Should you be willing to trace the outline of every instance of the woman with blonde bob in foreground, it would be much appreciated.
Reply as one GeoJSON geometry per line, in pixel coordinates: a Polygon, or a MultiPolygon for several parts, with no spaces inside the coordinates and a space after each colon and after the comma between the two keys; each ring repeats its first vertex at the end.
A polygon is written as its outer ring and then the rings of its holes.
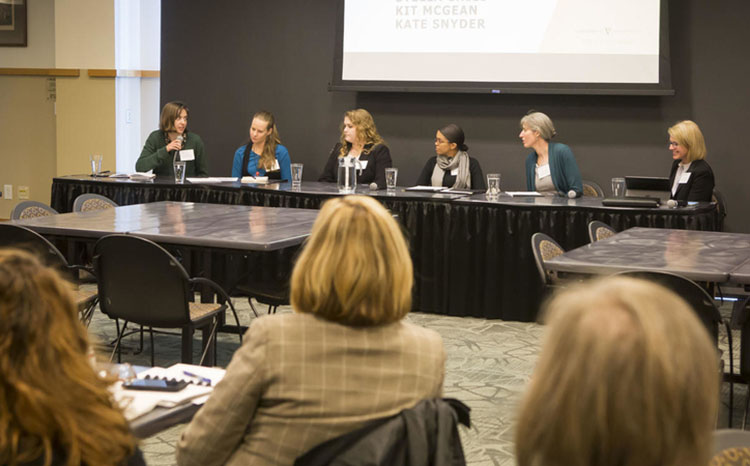
{"type": "Polygon", "coordinates": [[[311,235],[295,266],[291,280],[291,303],[295,312],[261,317],[253,321],[240,348],[235,354],[222,381],[185,431],[178,445],[177,460],[180,465],[244,464],[263,465],[292,464],[297,457],[319,444],[360,427],[369,421],[394,415],[424,399],[442,396],[445,354],[440,336],[435,332],[404,322],[403,317],[410,311],[413,274],[410,255],[401,230],[388,211],[372,197],[348,196],[326,201],[313,226],[311,235]]]}
{"type": "Polygon", "coordinates": [[[705,465],[709,463],[712,445],[712,432],[716,419],[720,384],[717,352],[707,332],[688,305],[674,293],[652,283],[630,278],[618,277],[603,279],[571,288],[554,297],[547,307],[548,328],[546,340],[529,388],[521,405],[516,435],[516,453],[519,466],[605,466],[650,466],[705,465]]]}
{"type": "Polygon", "coordinates": [[[73,299],[72,288],[54,269],[43,266],[38,259],[24,251],[0,248],[0,465],[103,465],[145,465],[123,413],[114,404],[107,386],[113,381],[100,378],[96,373],[87,354],[90,347],[86,329],[78,319],[78,309],[73,299]]]}

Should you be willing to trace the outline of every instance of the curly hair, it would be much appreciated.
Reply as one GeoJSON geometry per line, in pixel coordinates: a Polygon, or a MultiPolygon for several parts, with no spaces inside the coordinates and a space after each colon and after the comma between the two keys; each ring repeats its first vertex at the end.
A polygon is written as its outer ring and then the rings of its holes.
{"type": "MultiPolygon", "coordinates": [[[[350,120],[356,129],[358,138],[361,139],[365,146],[370,145],[372,147],[363,149],[364,154],[369,153],[376,144],[385,144],[385,142],[378,132],[372,116],[367,110],[361,108],[347,111],[344,116],[350,120]]],[[[342,122],[341,129],[339,157],[345,157],[351,148],[351,144],[345,140],[342,122]]]]}
{"type": "Polygon", "coordinates": [[[0,464],[24,463],[43,458],[45,465],[50,465],[54,454],[63,454],[67,465],[118,465],[135,451],[135,440],[123,415],[114,405],[108,389],[109,382],[97,376],[87,356],[90,346],[86,330],[78,320],[71,286],[53,269],[43,266],[34,256],[19,250],[0,250],[0,464]]]}

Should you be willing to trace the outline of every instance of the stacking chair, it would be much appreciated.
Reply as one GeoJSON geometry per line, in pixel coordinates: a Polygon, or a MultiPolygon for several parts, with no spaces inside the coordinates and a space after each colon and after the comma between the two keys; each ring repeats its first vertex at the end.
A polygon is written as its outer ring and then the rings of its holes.
{"type": "MultiPolygon", "coordinates": [[[[723,319],[712,297],[705,289],[695,282],[682,276],[666,272],[648,271],[626,271],[619,274],[643,279],[657,283],[673,291],[690,305],[708,332],[713,342],[718,346],[719,327],[724,327],[727,334],[729,357],[729,374],[725,377],[730,383],[729,417],[728,424],[731,428],[732,422],[733,400],[733,385],[734,381],[733,368],[734,360],[731,329],[728,322],[723,319]]],[[[744,412],[747,414],[747,405],[744,412]]]]}
{"type": "Polygon", "coordinates": [[[718,189],[714,188],[712,195],[712,202],[715,202],[718,216],[718,223],[719,231],[724,231],[723,223],[727,215],[726,201],[724,197],[718,189]]]}
{"type": "Polygon", "coordinates": [[[256,317],[259,315],[253,303],[253,298],[260,304],[268,306],[267,314],[275,314],[279,306],[289,305],[290,301],[288,284],[279,285],[273,284],[265,284],[261,286],[243,285],[236,286],[234,290],[233,295],[239,294],[243,296],[247,296],[250,307],[256,317]]]}
{"type": "Polygon", "coordinates": [[[582,180],[583,190],[583,196],[592,197],[604,197],[604,193],[601,187],[596,183],[592,181],[588,180],[582,180]]]}
{"type": "Polygon", "coordinates": [[[546,261],[564,253],[565,251],[556,241],[546,234],[538,232],[532,235],[531,242],[535,261],[543,286],[546,287],[555,286],[556,278],[552,273],[546,269],[545,264],[546,261]]]}
{"type": "Polygon", "coordinates": [[[109,208],[113,208],[119,206],[115,202],[104,196],[92,193],[86,193],[78,196],[74,201],[73,208],[73,212],[83,212],[108,209],[109,208]]]}
{"type": "Polygon", "coordinates": [[[613,228],[601,221],[593,220],[588,225],[588,230],[590,241],[591,243],[614,236],[617,232],[613,228]]]}
{"type": "MultiPolygon", "coordinates": [[[[111,235],[101,238],[96,244],[94,250],[94,267],[99,278],[100,306],[103,313],[113,319],[125,321],[121,329],[117,321],[117,338],[114,352],[118,353],[118,362],[121,361],[120,343],[129,322],[149,328],[151,344],[151,364],[154,365],[154,351],[153,328],[180,328],[182,337],[181,361],[192,364],[192,337],[196,328],[203,331],[203,352],[200,364],[212,353],[214,365],[216,361],[215,346],[215,335],[221,317],[229,305],[239,328],[239,320],[232,301],[223,289],[213,281],[203,278],[190,278],[178,260],[162,247],[148,240],[129,235],[111,235]],[[227,303],[199,303],[191,302],[197,286],[205,286],[211,289],[219,296],[227,303]]],[[[243,334],[239,329],[240,342],[243,334]]]]}
{"type": "MultiPolygon", "coordinates": [[[[57,269],[73,283],[77,282],[78,271],[83,270],[93,274],[93,270],[84,266],[70,265],[60,251],[48,240],[34,231],[23,226],[7,223],[0,223],[0,247],[13,247],[27,251],[38,257],[45,265],[57,269]]],[[[76,285],[74,291],[80,314],[81,321],[87,326],[98,301],[97,291],[88,291],[82,290],[76,285]]]]}
{"type": "Polygon", "coordinates": [[[56,210],[45,204],[37,201],[23,201],[16,205],[11,212],[11,219],[15,220],[22,219],[55,215],[59,213],[56,210]]]}

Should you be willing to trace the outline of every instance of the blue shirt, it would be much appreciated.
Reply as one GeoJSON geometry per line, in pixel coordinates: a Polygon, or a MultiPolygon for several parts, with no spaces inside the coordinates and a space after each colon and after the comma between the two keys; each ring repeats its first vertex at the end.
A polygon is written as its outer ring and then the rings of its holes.
{"type": "MultiPolygon", "coordinates": [[[[282,180],[291,180],[291,166],[290,157],[287,149],[282,144],[277,144],[275,152],[275,156],[280,168],[280,175],[282,180]]],[[[232,177],[240,177],[242,174],[242,162],[246,145],[242,145],[236,150],[233,161],[232,170],[232,177]]],[[[251,176],[255,176],[256,172],[261,176],[266,176],[266,170],[257,167],[260,156],[251,150],[248,165],[248,171],[251,176]]]]}

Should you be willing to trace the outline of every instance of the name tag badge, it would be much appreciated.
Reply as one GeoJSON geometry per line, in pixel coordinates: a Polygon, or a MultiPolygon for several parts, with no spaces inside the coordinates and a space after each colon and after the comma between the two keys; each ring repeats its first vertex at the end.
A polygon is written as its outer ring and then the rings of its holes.
{"type": "Polygon", "coordinates": [[[539,166],[537,168],[537,174],[540,179],[550,176],[550,168],[548,163],[547,165],[539,166]]]}
{"type": "Polygon", "coordinates": [[[683,172],[679,181],[679,184],[682,184],[687,183],[690,178],[691,172],[683,172]]]}
{"type": "Polygon", "coordinates": [[[191,161],[195,160],[194,150],[192,149],[188,149],[186,150],[182,150],[179,152],[181,161],[191,161]]]}
{"type": "Polygon", "coordinates": [[[367,160],[361,160],[360,158],[359,163],[359,165],[362,170],[366,169],[369,161],[367,160]]]}
{"type": "Polygon", "coordinates": [[[453,176],[457,176],[459,171],[459,169],[457,168],[451,170],[451,175],[453,176]]]}
{"type": "Polygon", "coordinates": [[[272,170],[272,171],[279,170],[280,170],[280,166],[279,165],[278,160],[274,160],[274,164],[272,170]]]}

